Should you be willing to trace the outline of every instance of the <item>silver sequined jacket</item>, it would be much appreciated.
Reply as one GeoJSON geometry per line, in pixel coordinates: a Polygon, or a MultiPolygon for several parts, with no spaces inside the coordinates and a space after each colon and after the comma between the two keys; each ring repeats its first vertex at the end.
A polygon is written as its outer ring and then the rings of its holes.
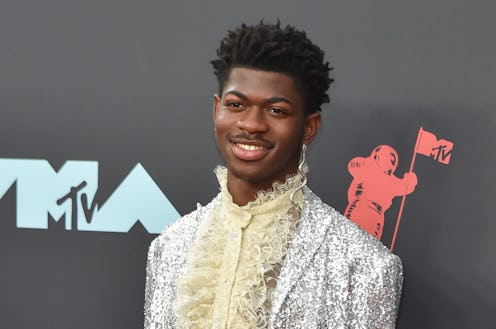
{"type": "MultiPolygon", "coordinates": [[[[336,328],[394,328],[402,285],[402,269],[400,259],[394,255],[378,241],[323,202],[307,188],[305,188],[305,201],[299,228],[289,249],[277,283],[270,319],[270,328],[300,328],[305,329],[336,328]]],[[[175,281],[182,272],[187,251],[194,241],[196,232],[200,222],[207,218],[216,203],[220,201],[218,196],[208,205],[201,207],[172,224],[152,242],[148,254],[147,275],[145,297],[145,329],[174,328],[176,320],[172,307],[175,296],[175,281]]]]}

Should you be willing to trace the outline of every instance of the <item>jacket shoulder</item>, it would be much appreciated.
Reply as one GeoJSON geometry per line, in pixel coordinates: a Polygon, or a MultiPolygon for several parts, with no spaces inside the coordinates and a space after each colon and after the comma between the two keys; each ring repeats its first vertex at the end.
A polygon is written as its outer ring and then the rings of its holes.
{"type": "Polygon", "coordinates": [[[210,212],[216,201],[216,198],[208,204],[204,206],[197,205],[197,209],[183,216],[174,222],[170,224],[151,242],[149,250],[149,257],[154,255],[157,256],[157,253],[162,253],[164,249],[175,250],[183,250],[184,246],[189,244],[190,240],[194,238],[196,231],[201,220],[203,220],[206,214],[210,212]]]}
{"type": "Polygon", "coordinates": [[[319,217],[325,217],[328,224],[328,229],[326,238],[333,241],[333,247],[341,248],[340,252],[347,256],[350,261],[359,262],[371,262],[380,266],[383,262],[385,267],[392,266],[401,269],[401,262],[398,256],[394,255],[383,243],[362,229],[355,223],[351,221],[331,206],[324,202],[317,196],[313,192],[309,191],[308,196],[309,207],[319,209],[319,217]]]}

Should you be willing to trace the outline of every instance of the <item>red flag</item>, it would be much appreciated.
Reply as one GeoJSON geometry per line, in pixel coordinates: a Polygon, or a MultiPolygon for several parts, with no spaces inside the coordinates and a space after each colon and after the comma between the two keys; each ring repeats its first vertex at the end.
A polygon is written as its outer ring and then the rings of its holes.
{"type": "Polygon", "coordinates": [[[433,158],[434,160],[444,164],[449,164],[450,159],[453,148],[453,143],[447,140],[443,139],[438,139],[435,134],[424,130],[420,128],[417,140],[416,154],[417,153],[433,158]]]}

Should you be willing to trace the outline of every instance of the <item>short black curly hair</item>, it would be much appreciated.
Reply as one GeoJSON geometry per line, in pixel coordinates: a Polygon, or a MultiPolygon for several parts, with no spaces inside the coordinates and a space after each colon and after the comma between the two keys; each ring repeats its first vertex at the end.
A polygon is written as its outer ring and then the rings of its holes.
{"type": "Polygon", "coordinates": [[[252,26],[242,25],[234,30],[228,31],[227,36],[223,39],[217,52],[218,58],[211,62],[219,84],[219,94],[222,94],[224,86],[232,68],[241,67],[284,73],[292,77],[297,85],[302,91],[305,103],[305,112],[308,114],[321,111],[321,105],[330,101],[327,91],[330,85],[334,81],[329,74],[332,69],[327,61],[324,61],[324,52],[307,38],[306,33],[288,25],[282,29],[279,21],[275,24],[267,24],[263,22],[252,26]]]}

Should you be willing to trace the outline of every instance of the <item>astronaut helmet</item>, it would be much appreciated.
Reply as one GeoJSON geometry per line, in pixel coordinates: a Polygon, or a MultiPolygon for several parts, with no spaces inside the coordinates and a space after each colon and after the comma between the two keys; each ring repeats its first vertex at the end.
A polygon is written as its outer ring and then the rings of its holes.
{"type": "Polygon", "coordinates": [[[398,165],[399,158],[398,154],[394,148],[388,145],[380,145],[376,147],[371,153],[370,157],[374,159],[379,168],[381,168],[384,173],[388,175],[393,174],[396,169],[398,165]]]}

